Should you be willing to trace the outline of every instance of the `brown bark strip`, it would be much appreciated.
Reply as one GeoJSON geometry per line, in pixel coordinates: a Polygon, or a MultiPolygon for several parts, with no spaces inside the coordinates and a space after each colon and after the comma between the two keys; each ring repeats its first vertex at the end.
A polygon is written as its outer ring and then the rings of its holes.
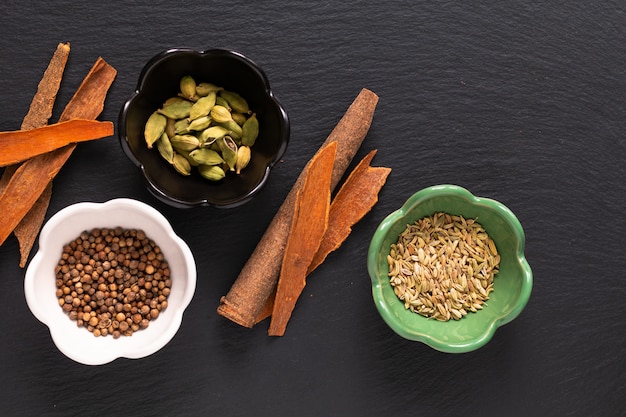
{"type": "MultiPolygon", "coordinates": [[[[217,310],[219,314],[240,325],[247,327],[253,326],[260,312],[276,286],[293,214],[296,193],[302,186],[304,175],[303,170],[259,242],[228,293],[222,297],[217,310]]],[[[322,148],[333,141],[337,141],[337,152],[331,180],[331,191],[333,190],[348,167],[364,139],[370,127],[379,96],[369,90],[363,88],[321,147],[322,148]]]]}
{"type": "Polygon", "coordinates": [[[41,127],[47,124],[51,116],[56,98],[61,82],[70,51],[70,43],[59,43],[41,80],[38,85],[38,89],[32,101],[27,114],[24,118],[21,126],[21,130],[29,130],[41,127]]]}
{"type": "Polygon", "coordinates": [[[348,177],[333,199],[329,211],[329,223],[319,248],[310,265],[307,274],[316,269],[326,258],[332,252],[339,248],[351,233],[352,227],[364,217],[378,201],[378,195],[392,169],[384,167],[373,167],[369,165],[377,151],[373,150],[361,160],[348,177]]]}
{"type": "MultiPolygon", "coordinates": [[[[331,202],[329,210],[328,226],[318,250],[314,257],[307,271],[307,276],[322,263],[331,252],[339,248],[352,231],[352,226],[362,219],[378,201],[378,195],[392,169],[384,167],[370,167],[369,165],[377,151],[373,150],[363,158],[352,171],[331,202]]],[[[255,324],[260,322],[271,316],[274,303],[275,291],[268,299],[256,319],[255,324]]]]}
{"type": "Polygon", "coordinates": [[[19,167],[20,166],[16,164],[16,165],[9,166],[5,168],[1,177],[0,178],[0,194],[3,192],[11,178],[15,172],[19,167]]]}
{"type": "MultiPolygon", "coordinates": [[[[52,113],[70,51],[70,43],[59,43],[39,83],[37,91],[32,100],[27,114],[24,118],[21,125],[21,130],[27,130],[47,125],[52,113]]],[[[13,232],[18,240],[20,249],[20,267],[24,267],[42,224],[48,207],[53,185],[50,182],[43,193],[16,227],[13,232]]],[[[0,194],[19,166],[15,165],[5,168],[0,183],[0,194]]]]}
{"type": "Polygon", "coordinates": [[[3,214],[3,221],[0,225],[0,244],[2,244],[30,209],[44,190],[50,181],[58,172],[62,165],[58,161],[58,150],[31,159],[23,163],[16,171],[9,181],[0,197],[0,210],[3,214]]]}
{"type": "Polygon", "coordinates": [[[266,319],[271,316],[273,309],[276,292],[276,285],[274,289],[268,298],[260,311],[257,316],[255,320],[255,325],[266,319]]]}
{"type": "Polygon", "coordinates": [[[0,132],[0,166],[5,166],[17,163],[41,154],[60,148],[69,144],[94,140],[113,135],[113,123],[79,119],[73,119],[68,121],[27,130],[0,132]]]}
{"type": "Polygon", "coordinates": [[[108,91],[114,80],[117,74],[115,68],[109,65],[103,58],[99,57],[96,61],[70,101],[66,106],[59,118],[59,122],[74,119],[88,119],[95,120],[101,113],[104,108],[104,104],[108,91]]]}
{"type": "MultiPolygon", "coordinates": [[[[0,213],[3,213],[3,221],[0,225],[0,245],[4,242],[8,236],[23,218],[67,160],[77,144],[72,144],[51,152],[31,158],[23,163],[16,171],[0,196],[0,213]]],[[[96,119],[103,109],[107,92],[116,75],[116,70],[105,62],[102,58],[99,58],[93,66],[64,110],[59,121],[66,121],[74,118],[91,119],[96,119]]]]}
{"type": "Polygon", "coordinates": [[[306,284],[306,276],[309,265],[319,247],[328,224],[328,217],[330,202],[330,185],[333,165],[337,147],[336,142],[332,142],[315,155],[308,166],[302,188],[297,193],[292,222],[280,271],[268,334],[272,336],[283,336],[296,303],[306,284]]]}
{"type": "Polygon", "coordinates": [[[26,265],[30,252],[44,221],[46,212],[48,208],[52,192],[52,183],[50,182],[38,199],[16,227],[13,232],[18,240],[20,255],[20,261],[19,266],[23,269],[26,265]]]}

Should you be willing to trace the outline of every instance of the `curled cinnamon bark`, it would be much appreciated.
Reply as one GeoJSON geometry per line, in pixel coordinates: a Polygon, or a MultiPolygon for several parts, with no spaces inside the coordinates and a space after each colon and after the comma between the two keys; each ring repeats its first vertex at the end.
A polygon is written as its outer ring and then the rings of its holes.
{"type": "Polygon", "coordinates": [[[30,253],[40,231],[48,208],[52,193],[52,182],[50,182],[38,199],[16,227],[13,232],[18,241],[20,254],[20,258],[19,267],[25,268],[30,253]]]}
{"type": "MultiPolygon", "coordinates": [[[[48,121],[52,114],[54,105],[61,83],[70,52],[70,43],[59,43],[38,85],[38,89],[31,102],[28,112],[21,123],[21,130],[28,130],[47,125],[48,121]]],[[[20,255],[20,267],[25,267],[29,255],[44,220],[52,191],[52,183],[49,183],[44,191],[13,231],[19,243],[20,255]]],[[[18,165],[6,167],[0,180],[0,193],[2,192],[13,174],[17,170],[18,165]]]]}
{"type": "Polygon", "coordinates": [[[306,283],[307,269],[319,247],[327,227],[330,202],[330,184],[332,169],[336,152],[336,142],[332,142],[315,155],[308,167],[302,188],[297,193],[292,222],[281,266],[268,334],[272,336],[283,336],[295,305],[306,283]]]}
{"type": "MultiPolygon", "coordinates": [[[[252,327],[264,306],[274,290],[279,276],[282,258],[285,248],[293,215],[296,193],[303,185],[305,168],[298,178],[247,262],[228,293],[221,298],[217,313],[242,326],[252,327]]],[[[370,127],[379,96],[367,89],[362,89],[339,122],[322,145],[320,150],[333,141],[337,141],[337,151],[331,179],[331,190],[334,189],[351,162],[363,141],[370,127]]]]}
{"type": "MultiPolygon", "coordinates": [[[[0,244],[2,244],[28,212],[45,190],[67,160],[77,144],[72,144],[51,152],[31,158],[21,164],[19,168],[13,174],[0,195],[0,213],[3,213],[3,220],[0,224],[0,244]]],[[[107,92],[117,73],[115,69],[105,62],[103,58],[98,58],[61,115],[59,121],[65,121],[76,118],[89,119],[96,119],[103,109],[107,92]]]]}
{"type": "MultiPolygon", "coordinates": [[[[370,163],[378,150],[371,150],[357,165],[350,174],[332,200],[329,208],[328,221],[324,235],[306,273],[307,278],[326,258],[329,254],[339,248],[351,233],[352,227],[362,219],[378,201],[378,195],[392,169],[385,167],[371,167],[370,163]]],[[[256,319],[255,324],[271,316],[274,308],[276,291],[269,297],[256,319]]],[[[287,253],[285,253],[279,281],[279,286],[287,258],[287,253]]],[[[291,232],[288,239],[292,239],[291,232]]]]}
{"type": "Polygon", "coordinates": [[[28,130],[40,127],[46,125],[51,116],[56,98],[62,79],[64,71],[70,52],[70,43],[59,43],[40,82],[36,93],[32,100],[27,114],[24,118],[21,125],[21,130],[28,130]]]}
{"type": "Polygon", "coordinates": [[[359,163],[350,174],[333,199],[329,209],[329,217],[327,229],[324,235],[317,252],[313,258],[307,272],[309,274],[324,262],[328,255],[340,247],[350,234],[353,226],[367,214],[377,202],[379,193],[392,169],[385,167],[371,167],[370,163],[377,151],[372,149],[359,163]]]}
{"type": "Polygon", "coordinates": [[[27,130],[0,132],[0,166],[5,166],[17,163],[41,154],[60,148],[69,144],[98,139],[113,135],[113,123],[80,119],[73,119],[68,121],[27,130]]]}

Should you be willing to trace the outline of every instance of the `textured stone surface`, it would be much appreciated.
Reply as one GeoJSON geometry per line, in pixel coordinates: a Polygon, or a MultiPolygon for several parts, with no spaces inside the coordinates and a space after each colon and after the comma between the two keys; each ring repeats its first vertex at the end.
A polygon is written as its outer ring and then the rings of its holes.
{"type": "Polygon", "coordinates": [[[79,146],[56,180],[48,216],[74,202],[130,197],[152,204],[171,220],[176,231],[188,242],[198,262],[198,288],[178,334],[162,351],[141,360],[120,360],[95,368],[74,363],[57,351],[45,327],[31,315],[25,302],[16,240],[12,237],[0,249],[0,373],[4,381],[0,399],[2,415],[251,416],[430,415],[547,416],[623,415],[625,408],[624,346],[624,222],[622,212],[626,194],[626,76],[626,9],[621,2],[497,2],[490,6],[464,2],[367,1],[355,2],[209,2],[121,1],[93,2],[5,0],[0,9],[0,130],[17,129],[57,42],[70,41],[72,50],[55,110],[56,118],[98,55],[119,70],[101,119],[116,121],[121,105],[133,90],[145,61],[169,47],[230,48],[242,52],[265,69],[273,89],[291,117],[291,144],[261,195],[243,207],[227,211],[208,209],[183,211],[160,204],[146,190],[135,167],[123,154],[115,137],[79,146]],[[370,237],[379,222],[418,189],[441,183],[457,183],[480,196],[498,199],[516,213],[526,231],[526,253],[536,279],[528,308],[515,321],[500,329],[488,345],[472,354],[448,355],[402,339],[390,331],[374,309],[365,261],[370,237]],[[356,159],[375,148],[380,149],[373,163],[394,168],[376,206],[356,227],[348,241],[311,276],[283,339],[266,337],[266,322],[249,331],[220,318],[215,311],[303,166],[317,149],[363,86],[381,96],[373,125],[356,159]]]}

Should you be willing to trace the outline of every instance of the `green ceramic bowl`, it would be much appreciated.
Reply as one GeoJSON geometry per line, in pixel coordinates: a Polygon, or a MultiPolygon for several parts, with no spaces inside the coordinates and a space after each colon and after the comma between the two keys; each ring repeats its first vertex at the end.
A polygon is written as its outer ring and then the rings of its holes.
{"type": "Polygon", "coordinates": [[[532,271],[524,256],[525,235],[520,223],[514,214],[502,204],[491,199],[475,197],[466,189],[453,185],[438,185],[421,190],[410,197],[400,209],[387,216],[375,231],[368,252],[368,271],[372,282],[375,305],[385,322],[398,334],[407,339],[422,342],[439,351],[450,353],[468,352],[484,346],[493,336],[498,327],[510,322],[520,314],[528,302],[532,287],[532,271]],[[410,224],[436,212],[442,212],[476,219],[493,240],[501,257],[500,270],[494,280],[494,289],[483,309],[475,313],[470,313],[458,321],[452,320],[444,322],[426,318],[405,308],[404,303],[397,298],[389,282],[387,258],[391,244],[396,242],[400,233],[410,224]]]}

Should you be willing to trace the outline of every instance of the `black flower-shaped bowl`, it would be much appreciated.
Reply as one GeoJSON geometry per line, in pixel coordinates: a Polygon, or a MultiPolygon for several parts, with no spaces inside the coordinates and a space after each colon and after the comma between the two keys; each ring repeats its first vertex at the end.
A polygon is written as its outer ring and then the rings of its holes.
{"type": "Polygon", "coordinates": [[[148,62],[140,73],[137,89],[124,104],[119,115],[118,130],[120,143],[125,153],[134,164],[139,167],[150,192],[162,201],[175,207],[184,208],[203,206],[226,208],[237,207],[251,200],[268,181],[271,169],[284,154],[288,145],[290,130],[289,119],[284,109],[272,92],[266,75],[260,67],[240,53],[219,49],[200,51],[184,48],[176,48],[159,53],[148,62]],[[163,102],[178,93],[180,80],[184,75],[190,75],[200,82],[209,82],[238,93],[246,99],[259,120],[259,134],[253,148],[250,164],[238,175],[228,175],[223,180],[216,182],[208,181],[195,172],[188,176],[181,176],[160,156],[156,149],[147,149],[144,137],[144,126],[150,114],[162,106],[163,102]]]}

